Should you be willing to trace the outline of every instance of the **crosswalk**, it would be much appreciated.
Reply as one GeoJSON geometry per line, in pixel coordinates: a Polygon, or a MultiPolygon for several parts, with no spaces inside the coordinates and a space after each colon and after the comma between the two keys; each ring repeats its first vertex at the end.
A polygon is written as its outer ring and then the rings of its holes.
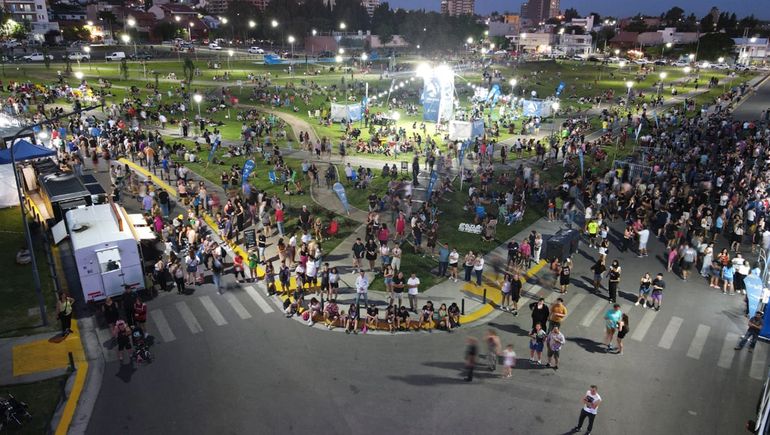
{"type": "MultiPolygon", "coordinates": [[[[618,300],[622,311],[630,315],[631,332],[628,337],[631,341],[625,349],[632,349],[640,344],[630,343],[647,343],[662,352],[678,352],[693,360],[713,361],[720,369],[748,371],[749,378],[763,380],[766,375],[770,361],[770,346],[764,343],[758,343],[753,353],[744,354],[734,349],[743,332],[731,324],[725,334],[715,333],[719,328],[692,320],[688,320],[665,311],[657,311],[636,306],[629,300],[618,300]],[[708,351],[710,342],[719,344],[713,347],[714,351],[708,351]],[[717,357],[715,349],[721,349],[717,357]]],[[[545,288],[535,284],[525,284],[523,296],[535,301],[542,297],[549,301],[555,301],[557,297],[563,298],[568,311],[563,330],[567,336],[585,334],[590,335],[603,334],[604,314],[610,306],[606,299],[599,298],[578,290],[562,295],[549,288],[545,288]]]]}

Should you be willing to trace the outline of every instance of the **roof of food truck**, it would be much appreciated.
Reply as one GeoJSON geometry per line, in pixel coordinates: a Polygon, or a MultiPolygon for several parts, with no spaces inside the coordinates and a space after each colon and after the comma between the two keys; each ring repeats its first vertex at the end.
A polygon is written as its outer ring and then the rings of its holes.
{"type": "Polygon", "coordinates": [[[113,213],[110,204],[103,204],[78,208],[67,211],[66,217],[72,244],[73,253],[80,249],[105,243],[134,238],[130,228],[126,214],[122,207],[115,206],[123,220],[123,231],[119,230],[118,222],[113,213]]]}

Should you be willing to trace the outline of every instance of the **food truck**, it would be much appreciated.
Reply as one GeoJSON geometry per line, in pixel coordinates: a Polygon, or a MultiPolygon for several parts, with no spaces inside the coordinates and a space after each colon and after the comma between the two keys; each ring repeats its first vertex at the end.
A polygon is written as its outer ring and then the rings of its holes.
{"type": "Polygon", "coordinates": [[[120,295],[127,287],[136,292],[145,288],[145,269],[141,246],[142,241],[153,241],[156,237],[150,227],[140,224],[144,221],[141,215],[129,215],[121,205],[111,203],[81,207],[68,210],[64,219],[52,228],[55,244],[69,236],[71,240],[72,253],[75,259],[85,302],[97,302],[113,296],[120,295]]]}

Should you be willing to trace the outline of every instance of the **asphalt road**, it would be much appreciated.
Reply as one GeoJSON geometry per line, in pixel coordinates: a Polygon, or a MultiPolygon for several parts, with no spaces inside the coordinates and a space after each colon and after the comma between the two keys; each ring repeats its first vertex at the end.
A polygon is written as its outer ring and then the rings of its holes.
{"type": "Polygon", "coordinates": [[[761,86],[745,101],[733,112],[735,119],[746,121],[754,121],[759,119],[762,111],[770,109],[770,80],[765,80],[761,86]]]}

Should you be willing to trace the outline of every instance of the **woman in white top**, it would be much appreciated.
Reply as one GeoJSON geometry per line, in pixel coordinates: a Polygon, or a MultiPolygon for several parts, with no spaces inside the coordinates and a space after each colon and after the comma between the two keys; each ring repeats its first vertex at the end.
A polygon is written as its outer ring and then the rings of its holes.
{"type": "Polygon", "coordinates": [[[456,283],[458,280],[457,276],[458,272],[459,254],[456,249],[453,248],[449,255],[448,260],[450,271],[450,279],[453,279],[456,283]]]}
{"type": "Polygon", "coordinates": [[[482,274],[484,266],[484,260],[482,256],[478,256],[475,260],[473,266],[473,270],[476,277],[476,285],[481,287],[482,281],[482,274]]]}

